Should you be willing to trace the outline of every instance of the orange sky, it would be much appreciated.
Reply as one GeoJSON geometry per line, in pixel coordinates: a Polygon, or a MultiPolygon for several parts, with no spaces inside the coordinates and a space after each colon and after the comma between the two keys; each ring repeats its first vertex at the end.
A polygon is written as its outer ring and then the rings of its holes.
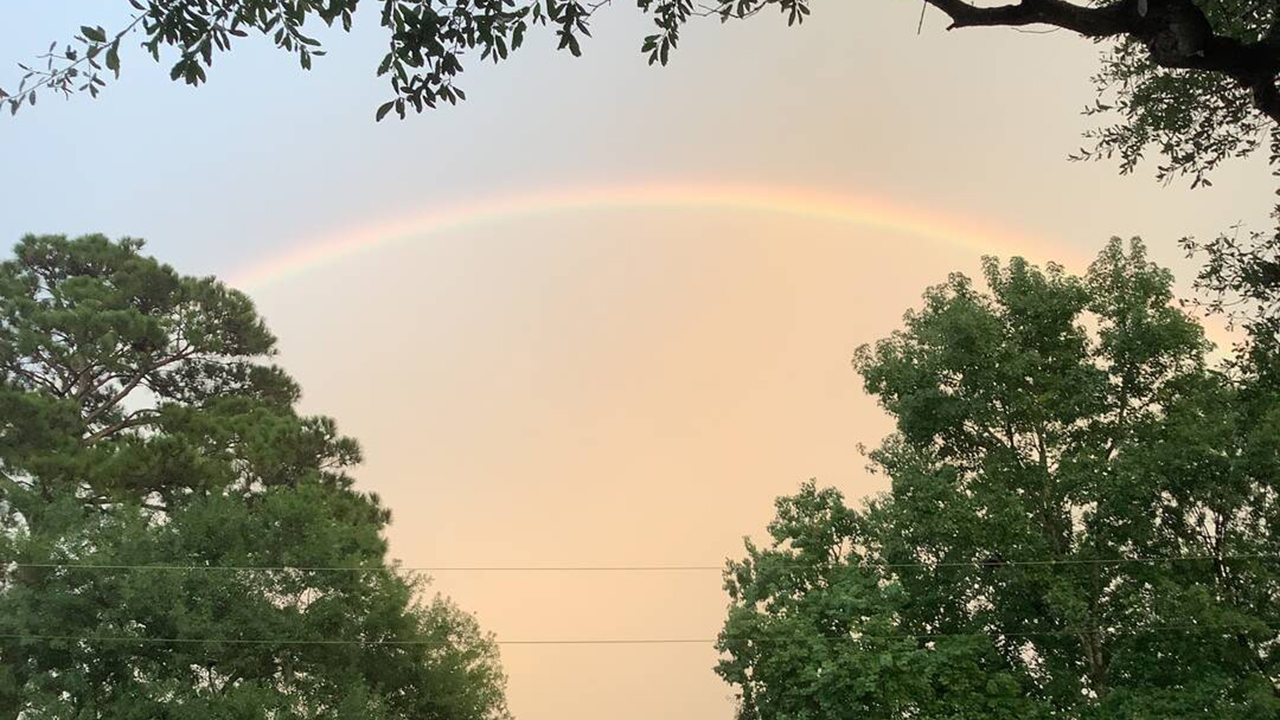
{"type": "MultiPolygon", "coordinates": [[[[358,476],[393,508],[392,550],[406,565],[482,565],[719,564],[769,521],[773,499],[811,476],[840,487],[853,499],[883,488],[881,479],[866,475],[856,443],[874,444],[890,425],[861,387],[849,363],[854,347],[889,333],[924,288],[954,269],[976,270],[975,249],[836,222],[758,212],[644,211],[572,212],[563,217],[498,221],[402,242],[262,288],[255,295],[281,336],[284,363],[304,384],[306,409],[332,414],[363,443],[369,460],[358,476]]],[[[726,607],[717,573],[440,573],[434,585],[473,611],[502,639],[711,638],[726,607]]],[[[703,646],[504,647],[512,707],[524,718],[584,717],[596,712],[619,718],[728,718],[727,689],[710,674],[716,653],[703,646]]]]}

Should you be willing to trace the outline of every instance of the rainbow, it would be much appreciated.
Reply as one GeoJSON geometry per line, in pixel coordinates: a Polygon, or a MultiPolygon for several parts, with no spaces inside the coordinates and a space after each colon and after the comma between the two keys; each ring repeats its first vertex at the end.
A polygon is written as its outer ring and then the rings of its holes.
{"type": "Polygon", "coordinates": [[[648,183],[616,186],[568,188],[551,191],[501,195],[432,209],[302,242],[229,275],[229,284],[248,290],[260,289],[376,249],[453,230],[522,218],[560,215],[569,212],[636,209],[683,210],[771,214],[842,223],[916,237],[980,253],[1025,254],[1046,244],[1006,230],[945,216],[868,195],[846,195],[795,187],[723,184],[648,183]]]}

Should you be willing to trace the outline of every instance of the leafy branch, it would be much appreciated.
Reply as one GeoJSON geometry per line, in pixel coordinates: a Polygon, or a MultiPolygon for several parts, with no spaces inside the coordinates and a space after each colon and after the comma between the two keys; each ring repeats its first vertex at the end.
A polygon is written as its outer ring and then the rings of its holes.
{"type": "MultiPolygon", "coordinates": [[[[1085,114],[1118,118],[1118,122],[1085,133],[1095,146],[1076,155],[1080,159],[1120,157],[1122,172],[1130,172],[1151,147],[1165,157],[1156,174],[1162,180],[1190,174],[1194,185],[1207,184],[1206,174],[1224,159],[1249,154],[1260,148],[1260,138],[1280,121],[1280,9],[1274,0],[1014,0],[1005,4],[981,5],[965,0],[922,0],[948,17],[948,29],[979,27],[1062,30],[1110,44],[1096,79],[1100,98],[1085,114]]],[[[304,70],[323,52],[320,41],[303,30],[312,17],[349,32],[359,0],[128,0],[137,13],[123,30],[110,37],[101,27],[82,27],[75,44],[57,52],[57,42],[41,57],[44,69],[20,66],[25,73],[14,96],[0,89],[0,99],[14,113],[47,89],[96,95],[105,83],[104,70],[119,75],[121,38],[141,28],[144,49],[158,62],[165,46],[179,51],[169,76],[195,86],[206,81],[215,54],[229,50],[233,40],[256,33],[297,58],[304,70]]],[[[369,0],[380,9],[380,23],[389,36],[387,50],[375,72],[388,80],[392,94],[373,114],[378,121],[394,111],[398,117],[467,98],[457,82],[469,53],[499,63],[523,46],[528,32],[537,26],[552,32],[557,49],[581,56],[593,15],[610,0],[369,0]]],[[[773,8],[792,26],[810,16],[810,0],[635,0],[640,11],[651,17],[656,29],[639,46],[650,64],[667,64],[686,24],[698,17],[717,17],[723,22],[746,19],[773,8]]]]}
{"type": "Polygon", "coordinates": [[[104,54],[105,70],[112,72],[118,79],[120,66],[119,53],[120,41],[143,21],[145,15],[136,15],[126,27],[109,38],[102,26],[81,26],[80,33],[73,39],[83,47],[79,50],[68,43],[61,53],[57,51],[57,40],[51,43],[47,52],[37,57],[46,62],[43,69],[19,63],[18,65],[24,72],[16,92],[10,94],[0,87],[0,101],[8,104],[11,115],[16,113],[24,103],[33,106],[37,103],[38,90],[45,89],[61,93],[68,97],[75,91],[87,91],[96,98],[105,83],[98,74],[104,70],[104,64],[98,62],[98,57],[104,54]]]}

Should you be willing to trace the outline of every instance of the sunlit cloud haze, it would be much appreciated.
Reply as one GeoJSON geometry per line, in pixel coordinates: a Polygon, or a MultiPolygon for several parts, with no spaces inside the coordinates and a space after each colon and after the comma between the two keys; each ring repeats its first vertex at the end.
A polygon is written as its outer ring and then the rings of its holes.
{"type": "MultiPolygon", "coordinates": [[[[1176,238],[1266,219],[1266,168],[1253,162],[1227,166],[1210,189],[1160,188],[1145,169],[1120,178],[1112,165],[1066,163],[1079,141],[1096,47],[1068,36],[976,31],[945,33],[937,16],[915,35],[919,4],[885,1],[816,4],[813,20],[797,30],[770,16],[738,26],[696,22],[668,69],[647,68],[638,48],[647,22],[626,4],[604,9],[582,60],[554,53],[542,36],[508,67],[476,65],[463,77],[468,102],[402,122],[371,120],[387,89],[373,75],[383,42],[373,13],[362,12],[353,35],[322,33],[330,52],[311,73],[253,41],[216,63],[207,88],[177,86],[138,50],[125,55],[123,79],[96,101],[48,99],[0,126],[0,234],[10,243],[28,231],[145,236],[149,250],[184,272],[225,276],[249,291],[281,341],[281,363],[302,382],[305,410],[334,416],[366,449],[358,480],[392,508],[391,553],[408,566],[720,564],[770,520],[773,499],[811,476],[857,499],[885,488],[856,450],[891,430],[848,364],[855,347],[891,333],[926,286],[957,270],[976,275],[983,253],[1060,261],[1077,272],[1110,235],[1143,235],[1156,259],[1190,278],[1176,238]]],[[[433,586],[473,612],[501,639],[712,638],[726,605],[717,573],[436,573],[433,586]]],[[[504,646],[512,709],[521,720],[729,719],[730,689],[713,676],[714,650],[702,645],[504,646]]],[[[116,27],[125,5],[80,2],[10,2],[0,9],[0,46],[10,60],[32,56],[87,21],[116,27]]]]}

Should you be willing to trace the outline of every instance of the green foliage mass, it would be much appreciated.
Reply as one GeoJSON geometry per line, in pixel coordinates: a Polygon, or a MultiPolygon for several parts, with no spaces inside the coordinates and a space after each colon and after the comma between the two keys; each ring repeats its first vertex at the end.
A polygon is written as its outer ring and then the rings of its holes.
{"type": "Polygon", "coordinates": [[[869,455],[892,489],[855,510],[834,490],[806,484],[796,496],[780,498],[767,545],[747,544],[747,557],[729,564],[725,582],[732,603],[720,638],[720,676],[738,688],[743,720],[1066,718],[1085,720],[1280,718],[1280,601],[1280,389],[1273,359],[1255,352],[1216,369],[1204,358],[1209,347],[1197,323],[1172,304],[1170,274],[1147,261],[1142,244],[1111,242],[1083,277],[1015,260],[985,263],[987,293],[959,274],[925,293],[923,308],[906,314],[904,330],[857,352],[855,363],[867,388],[896,420],[897,431],[869,455]]]}
{"type": "Polygon", "coordinates": [[[421,581],[404,576],[387,563],[383,530],[391,517],[376,496],[358,491],[346,471],[361,458],[356,442],[339,434],[332,419],[297,414],[298,386],[269,360],[275,342],[247,297],[210,278],[188,278],[140,253],[142,242],[91,237],[27,236],[16,246],[16,257],[0,265],[0,720],[215,718],[235,719],[344,718],[491,720],[506,718],[503,677],[494,643],[471,618],[444,599],[420,602],[421,581]],[[131,569],[117,566],[192,566],[188,569],[131,569]],[[279,566],[334,569],[253,570],[279,566]]]}

